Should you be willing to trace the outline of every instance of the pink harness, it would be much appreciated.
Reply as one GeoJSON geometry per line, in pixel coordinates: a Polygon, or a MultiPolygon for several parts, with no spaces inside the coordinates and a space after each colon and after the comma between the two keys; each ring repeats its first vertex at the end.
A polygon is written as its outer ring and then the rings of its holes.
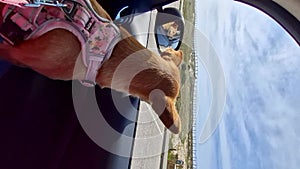
{"type": "Polygon", "coordinates": [[[0,0],[3,3],[7,3],[3,9],[2,14],[4,21],[3,27],[7,27],[8,29],[0,28],[0,36],[13,46],[20,41],[13,41],[12,39],[21,37],[25,40],[36,38],[51,30],[59,28],[65,29],[73,33],[79,40],[81,42],[83,63],[88,68],[84,79],[81,80],[82,84],[89,87],[94,86],[97,73],[103,62],[109,58],[112,52],[113,48],[120,39],[120,32],[117,26],[110,20],[100,17],[93,9],[89,1],[90,0],[62,0],[58,1],[44,0],[35,0],[34,3],[30,3],[25,0],[0,0]]]}
{"type": "Polygon", "coordinates": [[[0,0],[1,3],[4,3],[17,6],[21,7],[22,6],[29,3],[28,2],[27,0],[0,0]]]}

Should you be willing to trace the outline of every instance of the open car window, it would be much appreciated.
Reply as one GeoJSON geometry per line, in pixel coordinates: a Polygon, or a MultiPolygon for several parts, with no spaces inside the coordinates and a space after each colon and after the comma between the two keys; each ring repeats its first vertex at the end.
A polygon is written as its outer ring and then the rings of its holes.
{"type": "MultiPolygon", "coordinates": [[[[196,28],[206,36],[221,63],[225,78],[226,102],[217,106],[224,106],[223,113],[216,130],[212,131],[209,140],[200,140],[203,133],[203,128],[211,106],[212,95],[216,90],[211,87],[211,79],[215,78],[213,72],[208,72],[203,64],[199,59],[199,64],[198,97],[197,123],[196,146],[196,168],[204,168],[217,169],[221,168],[236,169],[245,168],[243,169],[286,168],[298,168],[300,159],[299,152],[300,127],[299,122],[300,116],[299,112],[300,82],[300,49],[298,44],[286,30],[273,19],[261,11],[246,4],[230,1],[211,1],[199,1],[196,8],[196,19],[199,23],[196,28]]],[[[201,46],[196,46],[196,50],[202,50],[201,46]]],[[[208,57],[213,53],[207,52],[208,57]]]]}

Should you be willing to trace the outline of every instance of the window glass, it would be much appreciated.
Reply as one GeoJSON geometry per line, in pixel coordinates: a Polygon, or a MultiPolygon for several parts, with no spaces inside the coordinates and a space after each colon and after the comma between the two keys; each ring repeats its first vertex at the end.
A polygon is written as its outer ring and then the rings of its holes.
{"type": "MultiPolygon", "coordinates": [[[[223,115],[218,127],[204,144],[199,142],[199,137],[204,121],[210,108],[210,102],[213,91],[209,82],[209,73],[205,70],[205,66],[199,61],[198,78],[198,103],[196,148],[196,168],[225,169],[258,169],[275,168],[279,169],[298,168],[300,163],[300,111],[300,106],[299,102],[300,94],[300,48],[292,37],[276,22],[270,17],[261,11],[245,4],[226,0],[210,0],[200,1],[196,3],[196,20],[198,24],[196,28],[208,38],[214,49],[221,63],[224,73],[226,84],[226,100],[223,115]]],[[[196,53],[202,46],[196,47],[196,53]]]]}

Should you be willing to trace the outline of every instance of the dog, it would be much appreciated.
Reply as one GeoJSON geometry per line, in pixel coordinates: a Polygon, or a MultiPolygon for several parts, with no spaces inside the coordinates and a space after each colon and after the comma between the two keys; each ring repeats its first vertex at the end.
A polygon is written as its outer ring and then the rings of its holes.
{"type": "Polygon", "coordinates": [[[167,32],[167,36],[170,38],[172,38],[177,34],[179,25],[175,22],[177,21],[171,21],[173,22],[169,22],[162,25],[163,29],[167,32]]]}
{"type": "MultiPolygon", "coordinates": [[[[178,67],[183,59],[183,52],[170,49],[162,52],[160,56],[147,49],[143,46],[123,28],[119,27],[122,38],[115,46],[109,59],[105,61],[98,71],[96,78],[96,83],[103,88],[111,88],[118,91],[125,92],[131,95],[136,96],[150,104],[159,117],[163,124],[173,133],[179,133],[181,128],[181,121],[175,106],[176,99],[179,93],[180,85],[180,73],[178,67]]],[[[4,44],[0,44],[0,57],[9,61],[14,64],[25,66],[30,68],[39,73],[52,79],[63,80],[67,80],[82,79],[87,70],[81,59],[77,59],[81,51],[81,44],[74,34],[64,29],[54,29],[36,38],[27,40],[15,46],[4,44]],[[76,71],[73,70],[76,65],[76,71]]],[[[112,20],[108,14],[96,0],[91,0],[92,7],[100,16],[112,20]]],[[[2,11],[4,4],[0,3],[0,11],[2,11]]],[[[0,16],[0,23],[4,19],[0,16]]]]}

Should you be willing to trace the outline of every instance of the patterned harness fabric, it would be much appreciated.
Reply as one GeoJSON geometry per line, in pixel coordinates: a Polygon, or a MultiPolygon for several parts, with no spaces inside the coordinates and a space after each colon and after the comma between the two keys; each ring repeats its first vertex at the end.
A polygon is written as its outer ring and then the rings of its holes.
{"type": "Polygon", "coordinates": [[[65,29],[73,33],[77,37],[81,44],[83,64],[88,68],[84,79],[81,80],[82,84],[88,87],[96,85],[95,81],[97,73],[103,62],[109,58],[116,43],[118,43],[121,37],[119,29],[112,21],[101,17],[94,11],[89,1],[90,0],[61,0],[60,3],[67,6],[62,7],[47,5],[38,5],[35,7],[25,7],[27,1],[3,0],[0,0],[0,2],[7,3],[1,12],[4,19],[4,24],[0,26],[0,36],[5,39],[8,44],[15,45],[24,40],[36,38],[54,29],[60,28],[65,29]],[[18,2],[13,5],[13,1],[18,2]]]}
{"type": "Polygon", "coordinates": [[[21,7],[22,6],[29,3],[28,2],[27,0],[0,0],[1,4],[2,3],[18,6],[21,7]]]}

